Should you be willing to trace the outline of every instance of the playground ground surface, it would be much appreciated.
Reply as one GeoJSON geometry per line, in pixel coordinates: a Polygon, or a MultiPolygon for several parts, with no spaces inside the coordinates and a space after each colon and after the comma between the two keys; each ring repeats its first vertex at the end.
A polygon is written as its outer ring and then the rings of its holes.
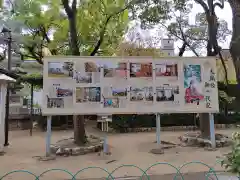
{"type": "MultiPolygon", "coordinates": [[[[169,163],[175,167],[179,167],[183,164],[188,162],[199,161],[208,165],[215,169],[218,173],[223,170],[217,159],[225,153],[229,152],[230,147],[221,148],[214,151],[207,151],[201,148],[189,147],[184,147],[178,146],[175,148],[165,150],[165,153],[161,155],[155,155],[148,152],[157,146],[154,142],[156,139],[156,133],[139,133],[117,134],[110,134],[108,137],[108,142],[110,146],[111,156],[99,156],[98,153],[94,153],[80,156],[62,157],[57,157],[56,160],[50,161],[39,162],[36,157],[45,155],[45,132],[33,132],[33,136],[29,137],[29,131],[10,131],[10,146],[5,150],[6,154],[0,157],[0,177],[11,170],[27,170],[37,175],[39,175],[46,170],[51,169],[64,169],[74,174],[81,169],[88,167],[100,167],[105,169],[110,173],[115,169],[123,164],[128,165],[135,165],[145,170],[152,165],[159,162],[169,163]]],[[[168,180],[168,178],[173,179],[176,170],[170,166],[164,165],[157,165],[147,171],[151,178],[168,180]]],[[[198,173],[210,170],[206,166],[194,163],[188,165],[181,170],[182,173],[188,173],[188,176],[192,177],[196,175],[195,179],[204,179],[203,173],[198,173]]],[[[128,179],[135,179],[143,174],[140,170],[135,167],[124,167],[119,169],[112,174],[113,177],[128,177],[128,179]]],[[[76,175],[76,179],[96,179],[107,177],[107,173],[102,170],[96,169],[89,169],[76,175]]],[[[173,142],[177,144],[180,143],[178,137],[186,132],[161,132],[161,140],[173,142]]],[[[62,139],[73,137],[73,131],[54,131],[52,134],[52,143],[62,139]]],[[[57,171],[55,172],[49,172],[40,179],[71,179],[71,177],[65,173],[57,171]]],[[[16,173],[5,178],[8,179],[29,180],[35,178],[23,173],[16,173]]],[[[99,136],[103,136],[106,134],[87,126],[87,133],[99,136]]],[[[232,129],[220,130],[218,132],[231,136],[232,132],[237,131],[232,129]]],[[[187,175],[183,177],[187,180],[187,175]]]]}

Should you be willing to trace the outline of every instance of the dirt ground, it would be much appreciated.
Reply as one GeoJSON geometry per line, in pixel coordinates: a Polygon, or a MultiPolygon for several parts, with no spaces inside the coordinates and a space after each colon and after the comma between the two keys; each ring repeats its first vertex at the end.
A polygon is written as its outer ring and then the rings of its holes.
{"type": "MultiPolygon", "coordinates": [[[[57,157],[57,159],[52,161],[40,162],[35,158],[38,156],[43,156],[45,152],[45,132],[34,132],[32,137],[29,136],[29,131],[12,131],[10,134],[10,145],[6,150],[5,148],[6,154],[4,156],[0,156],[0,177],[11,170],[28,170],[37,175],[39,175],[44,171],[50,169],[65,169],[74,174],[80,169],[88,167],[92,167],[92,168],[80,173],[77,177],[78,179],[107,177],[107,173],[104,170],[112,171],[119,166],[124,165],[135,165],[145,170],[146,169],[153,164],[159,162],[170,163],[175,166],[178,167],[187,162],[196,161],[200,161],[207,164],[216,170],[219,171],[223,170],[217,162],[217,157],[222,155],[224,153],[228,152],[229,148],[223,148],[216,151],[206,151],[199,148],[181,147],[165,150],[164,155],[154,155],[148,152],[157,145],[153,142],[157,139],[155,133],[141,133],[119,134],[112,134],[108,136],[108,143],[110,143],[112,155],[107,157],[105,156],[100,156],[96,153],[79,156],[65,157],[57,157]],[[93,169],[93,167],[100,167],[105,169],[93,169]]],[[[113,173],[113,177],[134,176],[138,176],[143,174],[140,170],[135,167],[124,167],[113,173]]],[[[172,167],[162,164],[149,169],[148,174],[160,175],[161,174],[174,173],[177,171],[172,167]]],[[[178,137],[185,132],[161,132],[161,139],[164,140],[179,143],[178,137]]],[[[52,134],[52,143],[53,143],[61,139],[69,138],[73,135],[73,131],[54,131],[52,134]]],[[[66,173],[60,172],[50,172],[40,179],[71,179],[71,176],[66,173]]],[[[199,164],[192,164],[183,168],[181,172],[191,172],[208,171],[208,168],[199,164]]],[[[35,178],[30,176],[23,173],[15,173],[14,175],[10,175],[5,179],[23,179],[28,180],[35,178]]],[[[87,129],[88,134],[92,134],[100,136],[104,136],[105,134],[89,127],[87,129]]],[[[220,132],[231,136],[231,133],[235,130],[221,130],[220,132]]]]}

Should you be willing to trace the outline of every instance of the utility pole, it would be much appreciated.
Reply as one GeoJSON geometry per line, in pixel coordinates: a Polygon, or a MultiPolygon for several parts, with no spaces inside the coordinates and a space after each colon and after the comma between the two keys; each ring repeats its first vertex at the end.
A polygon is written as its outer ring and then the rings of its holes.
{"type": "MultiPolygon", "coordinates": [[[[9,134],[9,103],[10,103],[9,99],[10,95],[10,88],[9,83],[7,87],[6,98],[6,102],[5,119],[5,141],[4,146],[8,146],[9,144],[8,138],[9,134]]],[[[7,33],[8,35],[7,39],[8,51],[8,70],[11,71],[12,67],[11,68],[12,62],[11,64],[12,52],[11,54],[12,46],[12,38],[11,31],[9,29],[5,29],[5,27],[2,31],[3,33],[7,33]]]]}

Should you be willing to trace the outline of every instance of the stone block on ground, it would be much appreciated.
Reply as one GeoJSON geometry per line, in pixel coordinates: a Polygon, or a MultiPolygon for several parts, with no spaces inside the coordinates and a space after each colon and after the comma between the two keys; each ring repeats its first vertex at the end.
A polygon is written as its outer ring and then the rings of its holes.
{"type": "MultiPolygon", "coordinates": [[[[187,132],[189,133],[185,133],[184,135],[179,137],[179,140],[184,144],[187,146],[191,146],[204,147],[212,147],[212,144],[210,140],[202,138],[200,133],[198,132],[187,132]]],[[[220,148],[221,147],[226,147],[231,145],[232,143],[231,139],[229,138],[225,135],[221,134],[217,134],[215,135],[216,143],[216,147],[220,148]]]]}
{"type": "Polygon", "coordinates": [[[164,154],[164,149],[161,147],[157,148],[155,148],[151,150],[150,149],[150,153],[157,154],[164,154]]]}
{"type": "Polygon", "coordinates": [[[64,139],[57,142],[56,144],[52,145],[51,146],[51,153],[52,153],[58,156],[63,156],[65,157],[70,156],[74,156],[83,155],[88,153],[92,153],[101,151],[103,148],[103,140],[95,136],[91,135],[89,136],[88,137],[88,143],[82,146],[79,146],[74,143],[74,139],[72,138],[64,139]]]}

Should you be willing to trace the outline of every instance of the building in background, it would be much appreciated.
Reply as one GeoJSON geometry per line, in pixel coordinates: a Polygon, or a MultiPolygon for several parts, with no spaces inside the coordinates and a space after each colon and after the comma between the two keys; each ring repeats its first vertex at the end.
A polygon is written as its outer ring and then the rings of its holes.
{"type": "MultiPolygon", "coordinates": [[[[225,66],[227,70],[228,82],[230,84],[237,84],[236,73],[233,61],[231,57],[231,55],[229,49],[222,49],[221,53],[224,61],[225,66]]],[[[221,61],[220,57],[217,57],[217,77],[218,81],[223,82],[225,82],[225,71],[221,61]]]]}
{"type": "Polygon", "coordinates": [[[175,56],[174,51],[174,40],[170,38],[163,38],[161,41],[161,51],[165,54],[163,55],[170,56],[175,56]]]}
{"type": "MultiPolygon", "coordinates": [[[[29,85],[25,84],[21,84],[23,88],[19,88],[13,89],[10,92],[10,98],[9,111],[10,119],[23,119],[28,118],[29,114],[29,110],[30,106],[29,107],[30,95],[30,89],[29,85]]],[[[42,72],[42,65],[41,65],[35,60],[24,60],[26,61],[21,60],[21,57],[13,55],[12,58],[12,70],[25,74],[32,74],[42,72]]],[[[41,93],[37,92],[34,92],[34,104],[39,104],[40,101],[41,103],[41,93]]],[[[2,61],[1,60],[0,65],[2,67],[7,68],[8,60],[6,59],[2,61]]]]}

